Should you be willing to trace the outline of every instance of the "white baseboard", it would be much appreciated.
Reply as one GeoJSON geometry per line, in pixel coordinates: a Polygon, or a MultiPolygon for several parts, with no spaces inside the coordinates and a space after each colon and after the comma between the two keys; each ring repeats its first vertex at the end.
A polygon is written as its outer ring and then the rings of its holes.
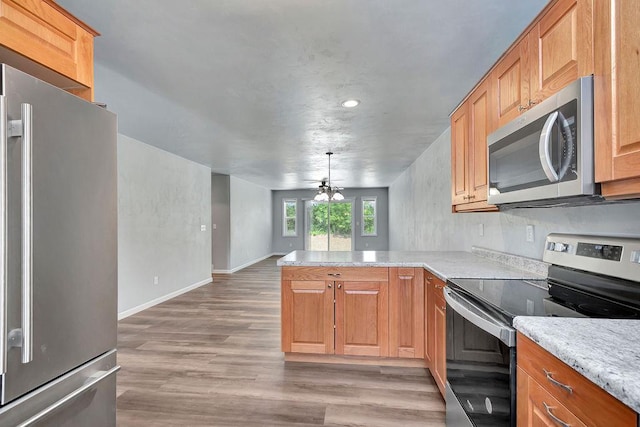
{"type": "Polygon", "coordinates": [[[186,287],[157,298],[152,300],[148,302],[135,307],[124,311],[118,314],[118,320],[121,320],[132,315],[163,302],[173,298],[187,292],[212,282],[212,278],[208,278],[201,281],[195,283],[186,287]]]}
{"type": "Polygon", "coordinates": [[[218,274],[231,274],[259,262],[272,256],[280,256],[280,255],[284,256],[286,254],[275,253],[271,253],[256,259],[234,268],[230,270],[213,270],[213,272],[211,273],[218,274]]]}

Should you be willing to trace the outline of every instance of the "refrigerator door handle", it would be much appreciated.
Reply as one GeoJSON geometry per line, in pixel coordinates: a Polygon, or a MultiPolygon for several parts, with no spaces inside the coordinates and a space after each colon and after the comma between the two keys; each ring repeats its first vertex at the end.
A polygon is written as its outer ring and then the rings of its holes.
{"type": "Polygon", "coordinates": [[[89,377],[85,383],[80,387],[62,398],[51,405],[20,424],[16,427],[26,427],[32,425],[53,413],[63,406],[69,403],[97,385],[99,383],[120,370],[120,366],[116,366],[108,371],[99,371],[89,377]]]}
{"type": "Polygon", "coordinates": [[[8,177],[7,165],[8,161],[8,139],[7,112],[6,97],[0,94],[0,374],[6,373],[7,367],[7,344],[6,333],[7,315],[6,311],[7,299],[7,293],[8,245],[7,241],[8,223],[8,216],[7,212],[8,204],[8,185],[7,181],[8,177]]]}
{"type": "Polygon", "coordinates": [[[33,351],[32,347],[33,339],[33,237],[32,231],[33,223],[33,215],[32,208],[33,204],[32,161],[32,150],[33,146],[32,133],[32,105],[25,103],[21,104],[22,118],[22,203],[22,324],[23,332],[22,363],[30,363],[33,358],[33,351]]]}
{"type": "Polygon", "coordinates": [[[32,166],[32,150],[33,146],[32,131],[33,127],[32,116],[32,104],[22,103],[21,108],[22,120],[13,120],[8,122],[7,131],[7,137],[22,137],[22,255],[21,259],[22,267],[21,271],[22,281],[22,330],[10,330],[7,341],[10,347],[22,347],[22,356],[21,360],[23,364],[31,362],[33,358],[33,352],[32,348],[33,338],[33,238],[32,230],[33,226],[32,207],[33,203],[32,166]],[[16,342],[17,338],[21,338],[20,342],[16,342]]]}

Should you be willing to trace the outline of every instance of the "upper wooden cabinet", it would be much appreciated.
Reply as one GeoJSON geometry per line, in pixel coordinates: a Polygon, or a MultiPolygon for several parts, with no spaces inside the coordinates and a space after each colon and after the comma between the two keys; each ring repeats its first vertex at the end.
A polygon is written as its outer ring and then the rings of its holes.
{"type": "Polygon", "coordinates": [[[510,50],[496,65],[489,78],[492,83],[497,101],[495,105],[496,109],[491,115],[496,117],[497,127],[500,127],[508,123],[528,108],[529,100],[529,41],[528,37],[524,37],[521,41],[510,50]]]}
{"type": "Polygon", "coordinates": [[[424,358],[424,297],[423,268],[408,268],[390,267],[389,272],[389,355],[393,357],[414,358],[424,358]]]}
{"type": "Polygon", "coordinates": [[[452,182],[452,202],[455,211],[478,210],[492,210],[496,208],[486,204],[488,179],[487,172],[487,137],[495,128],[495,122],[491,113],[494,109],[496,99],[492,94],[489,80],[484,80],[469,97],[454,113],[451,118],[452,182]]]}
{"type": "Polygon", "coordinates": [[[93,101],[94,74],[93,69],[93,38],[99,34],[65,11],[52,0],[0,0],[0,60],[84,98],[93,101]]]}
{"type": "Polygon", "coordinates": [[[593,0],[559,0],[537,22],[527,36],[530,50],[530,74],[529,85],[531,106],[547,98],[580,77],[593,74],[593,0]]]}
{"type": "Polygon", "coordinates": [[[552,4],[530,28],[498,62],[490,74],[497,100],[495,113],[498,127],[505,125],[523,112],[547,98],[580,77],[592,74],[594,69],[593,54],[593,15],[592,0],[558,0],[552,4]]]}
{"type": "Polygon", "coordinates": [[[595,103],[595,180],[602,183],[602,194],[608,198],[619,198],[640,197],[640,122],[637,117],[637,113],[640,109],[640,80],[637,75],[640,68],[640,32],[637,27],[640,20],[640,9],[636,1],[612,0],[598,0],[594,11],[595,67],[594,93],[595,103]]]}
{"type": "MultiPolygon", "coordinates": [[[[521,114],[579,78],[594,73],[594,21],[593,0],[556,0],[551,2],[505,53],[451,116],[452,152],[452,203],[454,212],[496,210],[493,206],[487,205],[487,137],[490,133],[512,121],[521,114]]],[[[640,141],[640,124],[638,130],[636,141],[640,141]]],[[[635,64],[629,66],[629,77],[633,68],[635,64]]],[[[604,22],[607,17],[599,17],[604,22]]],[[[640,153],[640,145],[635,149],[640,153]]]]}

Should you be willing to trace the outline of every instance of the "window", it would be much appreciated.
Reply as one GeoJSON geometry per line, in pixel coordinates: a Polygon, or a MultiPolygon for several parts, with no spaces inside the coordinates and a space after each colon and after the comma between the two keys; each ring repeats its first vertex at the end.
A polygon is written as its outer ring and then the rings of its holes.
{"type": "Polygon", "coordinates": [[[283,199],[283,237],[293,237],[297,236],[297,199],[283,199]]]}
{"type": "Polygon", "coordinates": [[[362,236],[377,236],[377,218],[376,197],[362,197],[362,236]]]}

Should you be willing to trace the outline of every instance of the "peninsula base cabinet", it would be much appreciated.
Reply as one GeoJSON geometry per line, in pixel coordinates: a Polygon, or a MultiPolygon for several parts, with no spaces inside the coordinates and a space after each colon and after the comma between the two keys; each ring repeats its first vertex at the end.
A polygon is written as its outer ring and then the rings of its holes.
{"type": "Polygon", "coordinates": [[[518,332],[517,343],[518,352],[517,359],[517,427],[541,426],[604,427],[636,427],[638,422],[638,414],[579,373],[523,335],[518,332]]]}
{"type": "Polygon", "coordinates": [[[424,357],[424,293],[423,268],[349,267],[287,267],[282,268],[281,296],[282,350],[286,353],[301,353],[321,355],[360,356],[419,360],[421,364],[424,357]]]}
{"type": "Polygon", "coordinates": [[[282,326],[282,350],[286,353],[334,354],[341,355],[387,357],[389,352],[388,341],[388,269],[375,267],[346,267],[333,269],[322,267],[284,267],[282,271],[281,316],[282,326]]]}

